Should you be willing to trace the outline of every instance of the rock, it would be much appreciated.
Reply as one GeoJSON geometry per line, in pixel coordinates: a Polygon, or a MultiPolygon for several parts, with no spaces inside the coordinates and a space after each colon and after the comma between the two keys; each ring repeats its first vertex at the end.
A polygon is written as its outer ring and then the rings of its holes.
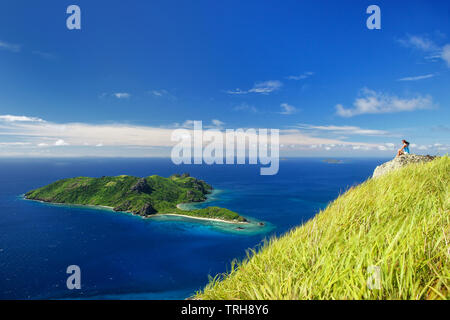
{"type": "Polygon", "coordinates": [[[131,191],[134,191],[140,193],[149,193],[151,192],[151,188],[148,185],[145,179],[146,178],[140,178],[137,183],[131,187],[131,191]]]}
{"type": "Polygon", "coordinates": [[[189,189],[186,193],[186,200],[189,202],[201,202],[206,200],[206,198],[204,194],[206,194],[206,191],[201,193],[195,193],[194,191],[190,190],[189,189]]]}
{"type": "Polygon", "coordinates": [[[147,203],[141,208],[141,210],[137,213],[142,216],[146,216],[151,215],[157,213],[157,212],[153,207],[151,204],[147,203]]]}
{"type": "Polygon", "coordinates": [[[189,201],[193,201],[195,196],[195,193],[193,191],[189,190],[186,193],[187,200],[189,201]]]}
{"type": "Polygon", "coordinates": [[[124,202],[117,206],[112,209],[115,211],[127,211],[129,208],[131,204],[131,202],[127,200],[127,201],[124,202]]]}
{"type": "Polygon", "coordinates": [[[373,174],[374,178],[385,174],[388,172],[398,169],[412,163],[419,163],[428,162],[434,160],[436,156],[425,155],[406,154],[397,157],[392,160],[382,164],[382,165],[376,167],[373,174]]]}

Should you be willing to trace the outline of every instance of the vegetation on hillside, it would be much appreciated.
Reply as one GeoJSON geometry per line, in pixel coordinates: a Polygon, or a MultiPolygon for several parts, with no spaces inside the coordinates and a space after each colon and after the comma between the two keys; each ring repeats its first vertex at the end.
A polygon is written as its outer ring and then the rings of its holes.
{"type": "Polygon", "coordinates": [[[166,178],[155,175],[143,178],[124,175],[120,176],[95,178],[89,177],[79,177],[60,180],[41,188],[30,191],[24,195],[28,199],[54,203],[105,206],[112,207],[116,211],[128,211],[146,217],[156,213],[177,214],[242,222],[247,221],[234,212],[227,209],[215,207],[186,211],[176,208],[179,203],[198,202],[206,200],[206,195],[211,192],[212,187],[204,181],[191,177],[187,174],[180,175],[176,174],[166,178]]]}
{"type": "Polygon", "coordinates": [[[274,239],[264,244],[260,250],[249,252],[248,258],[241,262],[233,263],[228,274],[217,276],[196,297],[202,299],[448,299],[450,274],[450,217],[449,206],[450,158],[446,156],[425,164],[413,164],[368,181],[346,192],[308,222],[278,239],[274,239]]]}

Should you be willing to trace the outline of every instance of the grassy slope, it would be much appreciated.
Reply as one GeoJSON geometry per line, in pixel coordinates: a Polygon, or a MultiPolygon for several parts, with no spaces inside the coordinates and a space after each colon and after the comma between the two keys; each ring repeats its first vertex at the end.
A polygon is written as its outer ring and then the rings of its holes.
{"type": "Polygon", "coordinates": [[[343,194],[313,219],[282,237],[265,244],[257,253],[252,252],[245,261],[232,265],[231,272],[221,282],[218,276],[197,296],[202,299],[449,299],[450,266],[449,255],[450,250],[449,203],[450,160],[447,156],[426,164],[414,164],[375,179],[371,179],[343,194]],[[379,266],[381,271],[381,289],[368,289],[367,282],[371,275],[368,266],[379,266]]]}
{"type": "Polygon", "coordinates": [[[139,192],[131,190],[137,184],[140,178],[126,175],[122,176],[96,178],[82,177],[64,179],[38,189],[29,192],[24,196],[29,199],[58,203],[89,205],[100,205],[113,207],[118,211],[128,211],[145,216],[142,210],[149,203],[157,213],[174,213],[202,217],[242,221],[245,219],[236,213],[224,208],[212,207],[195,210],[186,211],[175,208],[178,203],[195,202],[206,200],[206,194],[211,192],[212,187],[203,181],[192,177],[176,176],[165,178],[155,175],[145,178],[146,189],[139,192]]]}

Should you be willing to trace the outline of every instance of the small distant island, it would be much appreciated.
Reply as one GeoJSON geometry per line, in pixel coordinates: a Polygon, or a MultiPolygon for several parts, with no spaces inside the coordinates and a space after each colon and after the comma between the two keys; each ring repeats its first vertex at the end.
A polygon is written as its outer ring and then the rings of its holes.
{"type": "Polygon", "coordinates": [[[321,161],[332,164],[339,164],[343,163],[343,161],[338,159],[325,159],[321,161]]]}
{"type": "Polygon", "coordinates": [[[63,179],[43,187],[30,191],[25,194],[26,199],[58,204],[82,205],[108,207],[115,211],[132,213],[147,218],[159,214],[186,216],[194,218],[222,221],[230,223],[248,223],[249,221],[237,213],[227,209],[218,207],[212,207],[190,210],[183,210],[178,207],[179,204],[205,201],[214,188],[204,181],[192,177],[187,173],[183,174],[175,174],[167,178],[156,175],[140,178],[126,175],[114,176],[104,176],[100,178],[82,177],[63,179]]]}

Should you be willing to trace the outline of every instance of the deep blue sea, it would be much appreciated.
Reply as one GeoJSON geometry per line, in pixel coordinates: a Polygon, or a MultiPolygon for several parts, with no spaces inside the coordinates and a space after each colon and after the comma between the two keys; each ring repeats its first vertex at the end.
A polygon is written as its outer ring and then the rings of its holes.
{"type": "Polygon", "coordinates": [[[185,299],[208,283],[208,277],[228,270],[232,260],[245,257],[247,248],[255,248],[266,238],[282,234],[308,220],[346,189],[367,179],[384,159],[346,159],[340,164],[325,163],[320,158],[282,159],[278,175],[259,176],[259,166],[251,165],[203,165],[177,166],[167,159],[0,159],[0,299],[185,299]],[[104,209],[43,204],[38,202],[23,200],[22,195],[29,190],[46,185],[59,179],[78,176],[130,175],[145,176],[156,174],[167,177],[174,173],[188,172],[193,176],[207,181],[217,190],[209,201],[199,206],[211,205],[226,207],[248,217],[266,222],[265,226],[256,230],[237,230],[234,226],[182,218],[158,218],[144,219],[124,213],[117,213],[104,209]],[[78,265],[81,269],[81,290],[68,290],[66,268],[70,265],[78,265]]]}

